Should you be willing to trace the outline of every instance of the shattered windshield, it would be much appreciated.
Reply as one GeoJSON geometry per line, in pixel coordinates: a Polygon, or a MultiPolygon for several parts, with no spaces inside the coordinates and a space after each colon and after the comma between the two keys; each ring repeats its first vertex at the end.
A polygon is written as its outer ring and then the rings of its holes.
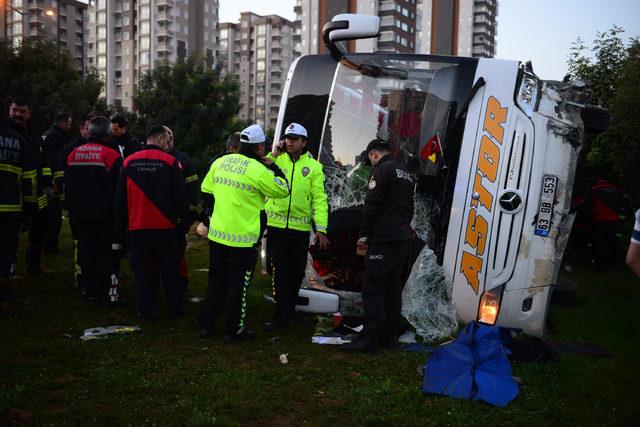
{"type": "MultiPolygon", "coordinates": [[[[359,206],[364,203],[370,167],[366,165],[365,147],[373,138],[383,138],[389,142],[394,156],[417,178],[416,217],[438,217],[440,211],[447,212],[446,205],[447,179],[452,169],[455,176],[462,131],[453,132],[452,126],[459,109],[472,87],[477,61],[472,59],[432,57],[427,60],[416,60],[428,57],[372,54],[356,54],[345,57],[338,66],[329,99],[329,106],[319,149],[319,158],[325,169],[327,192],[331,211],[359,206]]],[[[435,218],[428,220],[417,218],[413,220],[418,232],[427,242],[435,218]]]]}

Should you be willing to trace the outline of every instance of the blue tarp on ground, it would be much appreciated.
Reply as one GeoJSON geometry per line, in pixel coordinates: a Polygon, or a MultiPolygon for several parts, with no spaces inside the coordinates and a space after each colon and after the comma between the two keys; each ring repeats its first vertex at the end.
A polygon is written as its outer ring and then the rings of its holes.
{"type": "Polygon", "coordinates": [[[509,351],[502,345],[498,328],[472,322],[461,331],[453,342],[437,349],[429,356],[425,369],[423,388],[424,393],[440,394],[460,399],[468,399],[481,400],[494,406],[505,407],[516,398],[520,389],[513,379],[510,363],[507,358],[509,351]]]}

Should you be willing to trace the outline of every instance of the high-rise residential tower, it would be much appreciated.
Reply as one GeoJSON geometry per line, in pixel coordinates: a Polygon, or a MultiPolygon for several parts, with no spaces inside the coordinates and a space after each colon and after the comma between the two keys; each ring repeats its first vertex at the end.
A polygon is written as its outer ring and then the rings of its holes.
{"type": "Polygon", "coordinates": [[[220,52],[219,59],[225,74],[233,75],[240,81],[241,93],[240,101],[242,105],[239,117],[244,120],[249,120],[268,128],[275,128],[283,89],[287,73],[294,58],[294,46],[293,42],[294,28],[293,23],[277,15],[262,16],[249,12],[242,12],[239,23],[223,23],[219,24],[220,52]]]}
{"type": "Polygon", "coordinates": [[[58,49],[65,51],[74,59],[76,69],[81,73],[85,71],[85,31],[87,15],[87,4],[79,1],[71,0],[6,0],[0,2],[0,37],[8,39],[16,47],[27,37],[40,37],[51,40],[58,45],[58,49]]]}
{"type": "Polygon", "coordinates": [[[153,68],[156,64],[167,62],[172,63],[185,58],[192,53],[201,55],[211,67],[216,61],[217,42],[218,0],[96,0],[91,2],[89,9],[88,42],[88,64],[96,69],[105,80],[104,94],[109,104],[118,104],[127,109],[133,109],[132,97],[136,89],[139,77],[153,68]]]}
{"type": "Polygon", "coordinates": [[[325,51],[321,33],[323,25],[339,13],[353,13],[380,16],[380,36],[376,39],[358,40],[347,44],[349,51],[366,52],[381,51],[392,51],[400,53],[418,53],[466,56],[491,57],[495,55],[496,20],[498,5],[498,0],[296,0],[294,10],[296,14],[295,29],[295,50],[303,55],[321,53],[325,51]]]}

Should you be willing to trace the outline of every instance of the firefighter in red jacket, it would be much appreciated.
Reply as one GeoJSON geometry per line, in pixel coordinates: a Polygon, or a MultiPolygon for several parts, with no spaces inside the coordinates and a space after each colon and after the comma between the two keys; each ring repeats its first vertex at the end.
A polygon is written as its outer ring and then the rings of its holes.
{"type": "Polygon", "coordinates": [[[623,189],[609,182],[605,172],[601,172],[589,192],[586,203],[589,208],[590,214],[593,250],[593,269],[599,272],[603,272],[613,267],[618,261],[618,247],[616,234],[619,230],[620,219],[628,214],[623,189]]]}
{"type": "Polygon", "coordinates": [[[181,236],[185,234],[185,226],[190,220],[189,204],[181,164],[176,158],[167,153],[169,138],[167,130],[163,126],[155,125],[148,130],[146,147],[126,158],[119,180],[115,206],[117,222],[116,227],[117,235],[122,236],[128,229],[131,245],[131,266],[134,276],[135,296],[139,314],[143,320],[155,322],[156,308],[152,274],[153,258],[157,258],[167,303],[172,317],[181,317],[184,313],[184,287],[180,276],[179,267],[181,252],[181,236]]]}
{"type": "Polygon", "coordinates": [[[66,159],[65,190],[67,207],[77,241],[77,257],[82,273],[79,285],[86,299],[97,304],[118,303],[117,299],[110,301],[109,297],[111,268],[114,256],[112,251],[114,222],[113,208],[116,186],[122,164],[122,156],[109,144],[110,122],[106,117],[95,117],[89,121],[89,137],[87,142],[73,149],[66,159]]]}

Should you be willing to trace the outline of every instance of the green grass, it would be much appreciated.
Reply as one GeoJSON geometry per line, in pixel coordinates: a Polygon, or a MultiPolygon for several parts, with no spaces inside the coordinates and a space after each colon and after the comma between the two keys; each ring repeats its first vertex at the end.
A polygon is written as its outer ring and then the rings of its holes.
{"type": "MultiPolygon", "coordinates": [[[[592,274],[586,267],[577,267],[567,276],[579,283],[581,304],[574,307],[553,306],[549,317],[551,339],[595,343],[617,354],[613,359],[564,355],[548,364],[513,364],[514,374],[522,379],[521,394],[506,410],[483,404],[421,394],[417,367],[425,363],[425,355],[397,351],[371,355],[345,355],[335,347],[310,344],[313,324],[297,325],[278,335],[261,332],[261,325],[270,318],[272,307],[261,297],[270,290],[270,282],[263,276],[257,275],[249,295],[249,326],[259,333],[256,342],[239,345],[224,345],[221,338],[201,339],[197,334],[198,304],[190,303],[188,317],[175,323],[165,319],[162,311],[159,322],[136,333],[98,341],[83,342],[79,338],[85,328],[118,324],[136,324],[135,308],[99,309],[86,305],[73,285],[70,241],[65,231],[62,246],[64,255],[46,258],[46,264],[57,271],[53,278],[33,278],[14,286],[11,317],[0,320],[0,423],[6,423],[5,413],[12,407],[32,412],[37,424],[158,425],[255,424],[364,424],[413,425],[436,424],[460,425],[505,424],[631,424],[639,416],[640,354],[640,289],[638,281],[625,270],[602,276],[592,274]],[[288,352],[290,364],[282,365],[277,356],[288,352]]],[[[207,267],[207,245],[199,240],[188,250],[188,262],[191,272],[190,296],[202,296],[206,286],[206,273],[192,270],[207,267]]],[[[123,262],[125,295],[132,299],[132,283],[127,261],[123,262]]]]}

